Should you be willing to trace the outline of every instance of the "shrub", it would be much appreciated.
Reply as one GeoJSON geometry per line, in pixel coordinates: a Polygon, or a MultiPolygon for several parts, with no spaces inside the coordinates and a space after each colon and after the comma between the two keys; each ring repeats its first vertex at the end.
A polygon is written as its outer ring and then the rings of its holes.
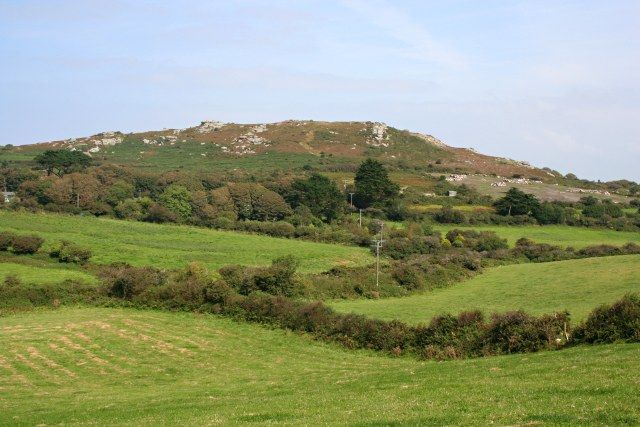
{"type": "Polygon", "coordinates": [[[295,275],[299,263],[293,256],[284,256],[276,259],[272,261],[272,265],[268,267],[243,267],[237,265],[220,268],[219,273],[224,281],[242,295],[247,295],[258,291],[273,295],[292,296],[299,296],[302,292],[303,284],[295,275]]]}
{"type": "Polygon", "coordinates": [[[29,235],[27,236],[14,236],[11,243],[12,251],[16,254],[33,254],[37,252],[40,248],[45,240],[38,236],[34,235],[29,235]]]}
{"type": "Polygon", "coordinates": [[[632,242],[630,242],[622,246],[622,249],[623,253],[628,254],[640,254],[640,245],[637,244],[632,242]]]}
{"type": "Polygon", "coordinates": [[[52,258],[56,258],[61,262],[70,263],[85,264],[91,258],[92,254],[89,248],[77,245],[65,240],[63,240],[51,248],[49,254],[52,258]]]}
{"type": "Polygon", "coordinates": [[[499,237],[495,232],[485,231],[480,232],[473,230],[467,230],[455,229],[449,231],[446,235],[447,240],[449,240],[454,247],[468,247],[479,252],[491,251],[508,248],[507,240],[499,237]]]}
{"type": "Polygon", "coordinates": [[[159,286],[165,283],[166,279],[166,275],[159,270],[151,267],[134,267],[127,265],[116,265],[107,269],[103,273],[106,279],[108,295],[125,299],[131,299],[139,295],[149,288],[155,286],[159,286]]]}
{"type": "Polygon", "coordinates": [[[7,274],[4,279],[4,285],[8,287],[16,287],[21,285],[22,283],[21,279],[15,274],[7,274]]]}
{"type": "Polygon", "coordinates": [[[540,224],[561,224],[565,222],[566,218],[566,213],[564,207],[556,203],[544,202],[539,205],[533,212],[533,215],[540,224]]]}
{"type": "Polygon", "coordinates": [[[292,296],[300,294],[301,288],[301,284],[295,277],[295,273],[299,263],[293,256],[285,256],[273,260],[271,266],[267,268],[258,269],[255,274],[253,280],[255,287],[259,290],[274,295],[292,296]]]}
{"type": "Polygon", "coordinates": [[[435,236],[417,236],[412,238],[404,237],[395,237],[388,239],[384,246],[384,254],[394,259],[402,259],[415,254],[429,254],[438,252],[442,247],[439,237],[435,236]]]}
{"type": "Polygon", "coordinates": [[[478,311],[461,312],[457,317],[450,314],[446,314],[434,317],[428,327],[420,326],[416,327],[415,338],[415,346],[422,350],[420,356],[427,358],[434,358],[439,359],[454,358],[478,354],[484,329],[484,319],[482,313],[478,311]]]}
{"type": "Polygon", "coordinates": [[[447,223],[460,224],[464,223],[466,219],[463,213],[453,209],[450,207],[445,206],[435,213],[433,215],[434,220],[440,223],[447,223]]]}
{"type": "Polygon", "coordinates": [[[575,254],[572,248],[564,249],[558,246],[536,243],[526,238],[521,238],[516,242],[516,246],[512,250],[513,255],[518,256],[523,256],[534,262],[546,262],[570,259],[575,258],[575,254]]]}
{"type": "Polygon", "coordinates": [[[578,255],[585,257],[595,257],[608,256],[619,255],[623,253],[622,248],[610,245],[604,244],[596,245],[583,248],[578,251],[578,255]]]}
{"type": "Polygon", "coordinates": [[[395,263],[391,273],[393,278],[403,287],[408,290],[416,290],[422,288],[423,282],[421,271],[417,267],[403,263],[395,263]]]}
{"type": "Polygon", "coordinates": [[[553,316],[545,316],[539,319],[520,311],[515,311],[502,314],[494,314],[485,334],[483,342],[483,352],[493,354],[528,352],[533,352],[548,348],[561,336],[569,319],[567,313],[558,313],[553,316]]]}
{"type": "Polygon", "coordinates": [[[610,343],[618,341],[636,342],[640,342],[640,295],[636,294],[628,294],[618,301],[610,305],[606,304],[600,306],[593,310],[585,321],[577,327],[574,333],[574,340],[579,343],[610,343]]]}
{"type": "Polygon", "coordinates": [[[173,212],[164,206],[156,203],[150,206],[147,214],[144,218],[145,221],[155,223],[177,222],[178,216],[173,212]]]}
{"type": "Polygon", "coordinates": [[[205,302],[213,304],[221,304],[225,302],[234,292],[232,288],[223,280],[217,280],[209,283],[203,288],[205,302]]]}
{"type": "Polygon", "coordinates": [[[5,231],[0,233],[0,251],[8,251],[12,244],[13,240],[16,236],[14,233],[9,232],[5,231]]]}

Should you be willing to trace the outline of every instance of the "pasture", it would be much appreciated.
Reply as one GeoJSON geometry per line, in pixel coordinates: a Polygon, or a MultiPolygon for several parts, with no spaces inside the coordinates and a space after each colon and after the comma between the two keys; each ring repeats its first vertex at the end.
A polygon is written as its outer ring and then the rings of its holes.
{"type": "Polygon", "coordinates": [[[123,425],[199,425],[248,423],[385,425],[408,424],[512,425],[519,424],[634,424],[640,422],[640,343],[575,348],[554,352],[441,362],[379,356],[369,352],[346,350],[298,335],[206,315],[101,308],[65,309],[17,314],[0,318],[0,425],[74,424],[123,425]]]}
{"type": "Polygon", "coordinates": [[[640,232],[625,232],[606,229],[587,228],[559,225],[551,225],[541,226],[535,225],[519,226],[467,225],[435,224],[434,229],[443,233],[456,228],[465,229],[472,229],[480,231],[492,231],[507,239],[512,247],[519,238],[525,237],[539,243],[544,243],[568,247],[581,248],[592,245],[605,244],[620,246],[631,241],[640,244],[640,232]]]}
{"type": "Polygon", "coordinates": [[[256,265],[266,265],[279,256],[294,255],[300,260],[300,271],[305,272],[320,272],[337,265],[353,266],[371,263],[373,258],[368,249],[334,244],[327,244],[215,230],[188,226],[164,225],[101,218],[72,216],[53,214],[0,211],[0,230],[7,230],[22,234],[35,233],[45,238],[48,244],[64,239],[90,247],[93,253],[92,262],[102,264],[117,262],[126,262],[138,266],[154,266],[162,268],[180,268],[190,262],[200,262],[213,270],[229,264],[256,265]]]}
{"type": "Polygon", "coordinates": [[[8,276],[13,275],[17,277],[25,284],[34,284],[34,285],[59,283],[65,280],[72,280],[89,283],[97,283],[97,278],[80,270],[72,269],[67,265],[54,266],[56,265],[47,266],[35,265],[21,263],[5,262],[0,262],[0,281],[2,281],[8,276]]]}
{"type": "Polygon", "coordinates": [[[545,263],[508,265],[492,268],[469,280],[449,287],[407,297],[372,300],[342,300],[330,304],[338,311],[353,312],[384,319],[397,319],[412,323],[427,323],[433,316],[447,312],[456,314],[468,310],[480,310],[487,314],[521,309],[531,313],[541,314],[568,309],[574,323],[584,318],[597,305],[615,301],[628,292],[640,292],[640,255],[591,258],[545,263]]]}

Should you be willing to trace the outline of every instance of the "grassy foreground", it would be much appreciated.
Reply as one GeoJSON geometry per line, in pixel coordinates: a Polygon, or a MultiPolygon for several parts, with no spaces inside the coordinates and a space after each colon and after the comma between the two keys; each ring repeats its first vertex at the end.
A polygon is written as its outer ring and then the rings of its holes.
{"type": "Polygon", "coordinates": [[[640,255],[590,258],[547,263],[510,265],[493,268],[467,281],[453,286],[403,298],[389,298],[377,300],[345,300],[333,302],[332,306],[339,311],[359,313],[378,318],[403,320],[411,323],[428,322],[434,315],[450,312],[456,314],[461,311],[479,309],[486,313],[501,312],[520,309],[536,314],[541,314],[568,309],[574,322],[581,320],[594,308],[602,303],[613,302],[628,292],[638,292],[640,288],[640,255]]]}
{"type": "Polygon", "coordinates": [[[466,226],[444,225],[434,225],[434,229],[443,233],[456,228],[468,228],[480,231],[495,231],[499,236],[508,240],[509,244],[513,246],[519,238],[525,237],[539,243],[545,243],[567,247],[581,248],[592,245],[605,244],[620,246],[630,242],[640,243],[640,232],[624,232],[612,230],[558,225],[536,226],[531,225],[525,226],[496,226],[482,225],[466,226]]]}
{"type": "Polygon", "coordinates": [[[208,316],[183,313],[146,312],[127,309],[67,309],[33,312],[0,318],[0,425],[72,424],[189,425],[248,423],[385,425],[394,424],[500,424],[634,424],[640,422],[640,344],[581,347],[555,352],[442,362],[421,362],[406,358],[397,359],[342,349],[285,332],[208,316]]]}
{"type": "Polygon", "coordinates": [[[8,230],[23,234],[36,233],[47,239],[48,244],[63,238],[90,247],[93,253],[92,262],[99,263],[124,262],[140,266],[148,265],[164,268],[180,268],[189,262],[197,261],[203,263],[213,270],[229,264],[266,265],[274,258],[285,255],[295,255],[301,262],[300,270],[304,272],[320,272],[337,265],[362,265],[374,261],[368,249],[332,244],[327,244],[238,233],[185,226],[163,225],[98,218],[39,213],[0,211],[0,230],[8,230]]]}

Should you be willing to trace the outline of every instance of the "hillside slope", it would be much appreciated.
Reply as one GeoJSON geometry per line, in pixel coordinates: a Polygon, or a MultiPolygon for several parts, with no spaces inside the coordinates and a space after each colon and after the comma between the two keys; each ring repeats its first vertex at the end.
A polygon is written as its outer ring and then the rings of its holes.
{"type": "Polygon", "coordinates": [[[200,125],[183,129],[169,129],[136,133],[106,132],[86,137],[15,147],[6,153],[0,153],[0,159],[27,160],[36,153],[49,148],[64,148],[83,151],[99,161],[165,170],[181,168],[206,170],[212,168],[241,168],[245,166],[260,168],[328,165],[340,171],[342,164],[352,165],[364,157],[375,157],[389,164],[415,170],[446,170],[470,173],[492,174],[509,177],[515,174],[546,181],[558,177],[551,172],[531,167],[525,162],[483,155],[469,149],[449,147],[433,136],[397,129],[378,122],[333,122],[288,120],[282,122],[263,124],[241,124],[203,121],[200,125]]]}

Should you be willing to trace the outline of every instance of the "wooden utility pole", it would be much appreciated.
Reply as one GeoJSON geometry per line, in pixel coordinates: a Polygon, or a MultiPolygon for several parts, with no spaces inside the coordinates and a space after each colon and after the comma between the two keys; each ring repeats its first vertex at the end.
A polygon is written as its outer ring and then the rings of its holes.
{"type": "Polygon", "coordinates": [[[380,224],[380,235],[379,239],[374,240],[374,242],[376,249],[376,288],[380,287],[379,286],[379,268],[380,264],[379,260],[380,256],[380,251],[382,246],[385,241],[384,239],[383,241],[383,230],[384,224],[382,221],[380,224]]]}

